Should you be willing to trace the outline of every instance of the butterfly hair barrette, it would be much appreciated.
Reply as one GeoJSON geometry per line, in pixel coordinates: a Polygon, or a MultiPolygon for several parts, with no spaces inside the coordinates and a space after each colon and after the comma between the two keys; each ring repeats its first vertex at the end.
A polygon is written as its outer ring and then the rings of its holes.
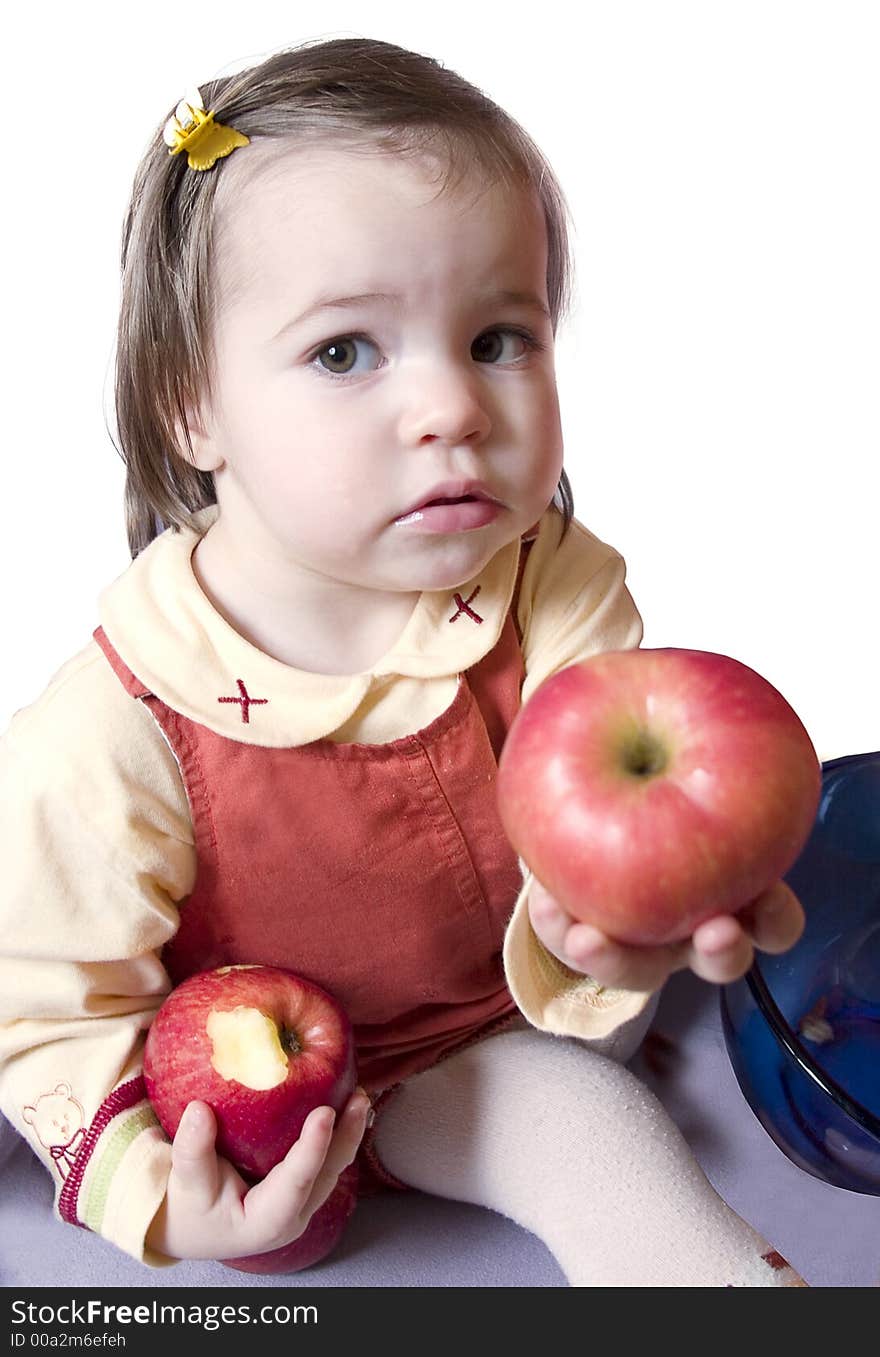
{"type": "Polygon", "coordinates": [[[177,106],[174,114],[166,123],[163,130],[163,139],[170,149],[169,154],[176,155],[183,151],[187,153],[188,165],[192,170],[203,171],[212,168],[217,160],[230,154],[235,148],[249,144],[249,138],[233,128],[214,121],[213,113],[205,110],[200,91],[195,87],[187,93],[177,106]]]}

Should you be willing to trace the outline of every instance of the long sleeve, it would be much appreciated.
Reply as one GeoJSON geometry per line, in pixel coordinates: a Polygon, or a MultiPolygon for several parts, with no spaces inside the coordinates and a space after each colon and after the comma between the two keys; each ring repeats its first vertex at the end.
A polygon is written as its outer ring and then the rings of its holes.
{"type": "Polygon", "coordinates": [[[575,519],[560,542],[561,516],[551,511],[541,519],[539,534],[531,549],[524,573],[518,609],[526,674],[521,695],[524,704],[543,681],[561,669],[591,655],[610,650],[636,648],[641,642],[643,631],[642,620],[627,587],[625,562],[618,552],[601,541],[575,519]]]}
{"type": "MultiPolygon", "coordinates": [[[[561,517],[552,512],[545,514],[525,568],[518,614],[523,636],[525,675],[522,692],[524,704],[544,680],[567,666],[606,650],[637,648],[643,635],[642,621],[625,583],[625,564],[621,556],[575,520],[560,543],[561,517]]],[[[528,896],[533,876],[522,862],[524,880],[505,938],[503,957],[508,985],[519,1008],[535,1027],[554,1034],[579,1037],[601,1052],[623,1061],[634,1055],[655,1011],[660,995],[600,987],[591,977],[566,967],[547,951],[533,932],[528,914],[528,896]]]]}
{"type": "Polygon", "coordinates": [[[159,954],[178,926],[177,903],[192,889],[195,861],[186,804],[174,759],[145,707],[127,696],[93,644],[62,668],[39,700],[16,714],[0,743],[0,826],[4,871],[0,910],[0,1108],[48,1168],[55,1184],[55,1211],[59,1217],[99,1233],[133,1256],[155,1266],[170,1260],[144,1252],[144,1235],[163,1197],[170,1167],[170,1146],[146,1099],[140,1064],[146,1028],[171,985],[159,954]]]}

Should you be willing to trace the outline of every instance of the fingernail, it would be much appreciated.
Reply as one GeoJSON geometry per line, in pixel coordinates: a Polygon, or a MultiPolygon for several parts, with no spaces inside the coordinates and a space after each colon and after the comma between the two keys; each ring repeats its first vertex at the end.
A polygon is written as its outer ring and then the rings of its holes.
{"type": "Polygon", "coordinates": [[[191,1103],[186,1106],[178,1124],[177,1135],[188,1139],[198,1134],[202,1113],[200,1108],[191,1103]]]}
{"type": "Polygon", "coordinates": [[[555,899],[548,894],[544,893],[533,891],[530,897],[530,905],[537,917],[542,920],[553,920],[559,912],[555,899]]]}
{"type": "Polygon", "coordinates": [[[700,935],[700,948],[707,956],[715,956],[730,949],[736,941],[736,935],[732,931],[726,920],[719,920],[717,924],[713,923],[703,926],[700,935]]]}
{"type": "Polygon", "coordinates": [[[364,1088],[359,1085],[356,1091],[356,1097],[353,1105],[356,1115],[360,1115],[365,1113],[365,1122],[367,1127],[371,1126],[375,1118],[375,1114],[371,1104],[371,1099],[364,1088]]]}
{"type": "Polygon", "coordinates": [[[589,925],[579,925],[570,940],[569,954],[578,961],[594,960],[604,951],[605,939],[600,932],[589,925]]]}

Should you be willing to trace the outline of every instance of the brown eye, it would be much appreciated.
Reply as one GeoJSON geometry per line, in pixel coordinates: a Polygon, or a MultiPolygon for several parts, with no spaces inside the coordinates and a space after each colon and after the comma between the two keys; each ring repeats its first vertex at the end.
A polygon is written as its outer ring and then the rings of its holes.
{"type": "Polygon", "coordinates": [[[361,375],[375,370],[382,364],[378,349],[375,343],[362,334],[336,336],[314,352],[310,361],[320,372],[330,376],[342,378],[361,375]]]}
{"type": "Polygon", "coordinates": [[[336,373],[346,373],[351,370],[354,360],[355,345],[351,339],[343,339],[334,341],[323,349],[316,355],[326,369],[336,373]],[[324,363],[325,355],[328,361],[324,363]]]}
{"type": "Polygon", "coordinates": [[[513,350],[508,350],[506,361],[510,362],[522,357],[524,352],[544,347],[534,337],[524,331],[509,327],[502,327],[484,332],[472,344],[472,355],[481,362],[497,363],[504,354],[505,341],[513,341],[517,348],[513,350]]]}
{"type": "Polygon", "coordinates": [[[472,348],[473,354],[482,361],[495,362],[503,348],[500,332],[496,331],[489,331],[474,341],[472,348]]]}

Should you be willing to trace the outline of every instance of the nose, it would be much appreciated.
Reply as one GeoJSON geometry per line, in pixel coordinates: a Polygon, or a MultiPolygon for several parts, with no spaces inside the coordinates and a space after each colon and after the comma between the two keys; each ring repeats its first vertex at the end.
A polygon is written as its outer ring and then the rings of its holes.
{"type": "Polygon", "coordinates": [[[461,366],[450,361],[447,365],[434,364],[412,375],[407,408],[401,422],[401,435],[407,445],[414,446],[437,441],[453,446],[461,444],[477,444],[485,440],[491,429],[491,421],[478,375],[463,370],[461,366]]]}

